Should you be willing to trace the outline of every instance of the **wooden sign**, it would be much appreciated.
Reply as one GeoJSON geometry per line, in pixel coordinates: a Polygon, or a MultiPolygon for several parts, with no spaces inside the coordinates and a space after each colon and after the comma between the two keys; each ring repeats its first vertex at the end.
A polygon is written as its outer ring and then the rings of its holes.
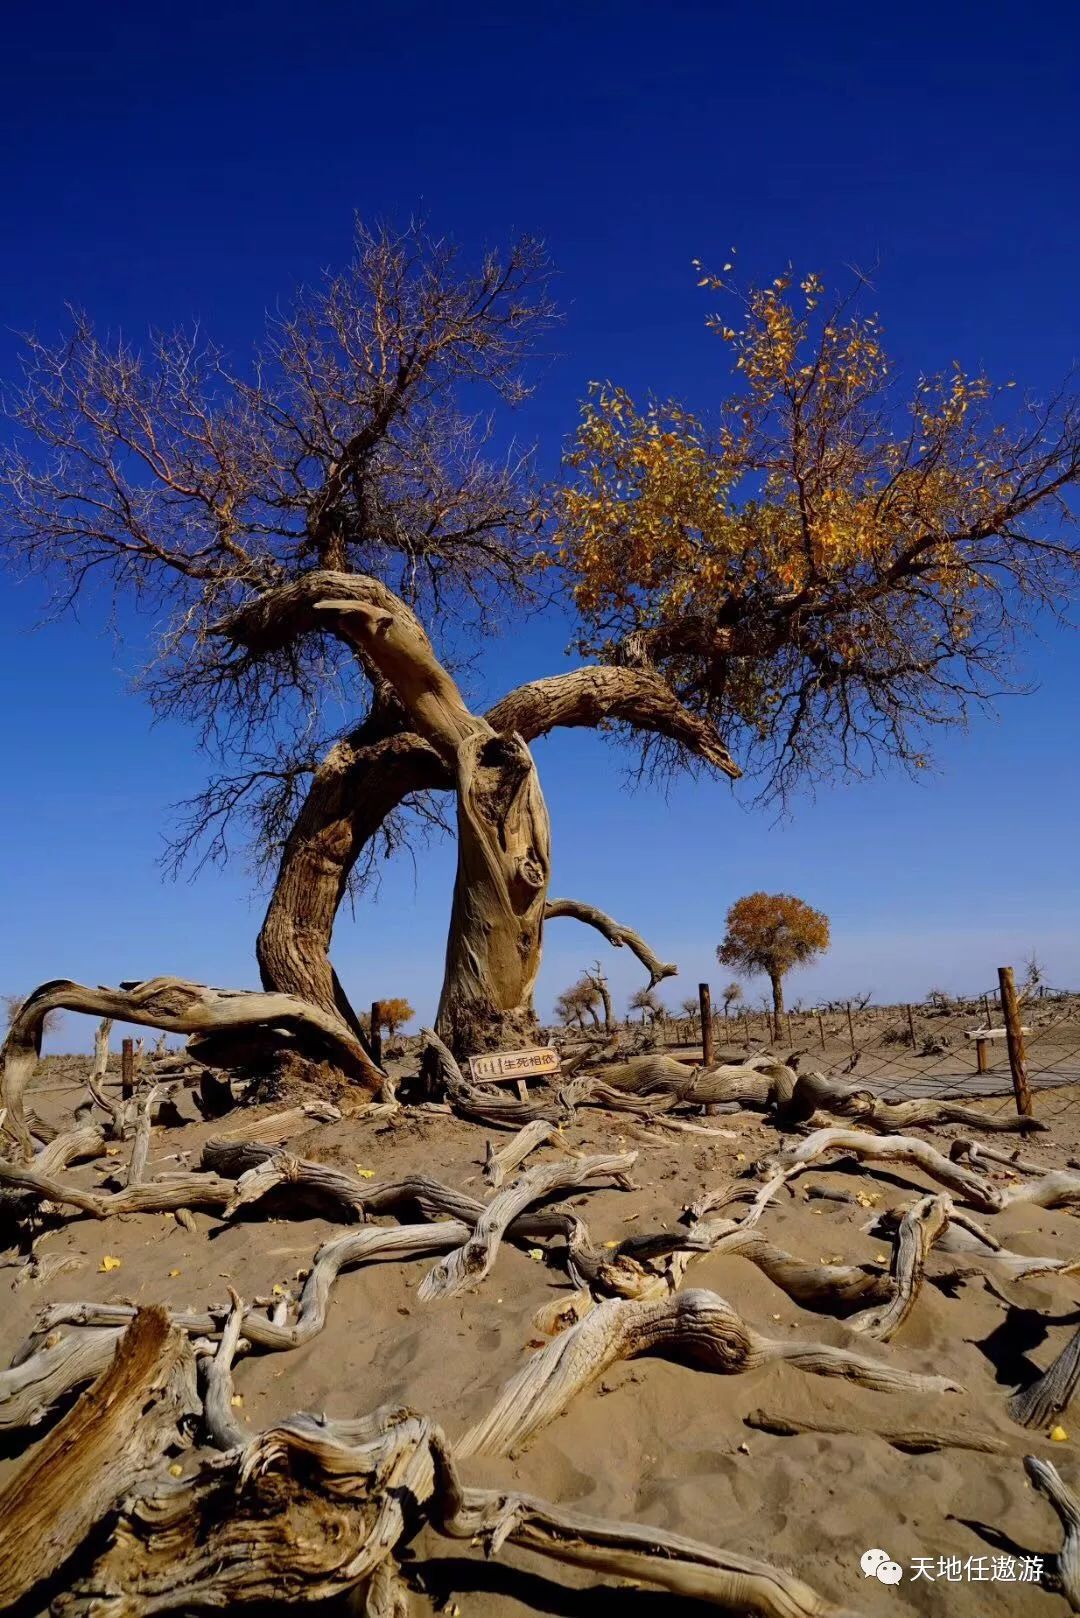
{"type": "Polygon", "coordinates": [[[559,1072],[560,1058],[558,1051],[549,1047],[539,1047],[524,1050],[492,1053],[470,1057],[470,1069],[473,1080],[489,1082],[514,1082],[559,1072]]]}

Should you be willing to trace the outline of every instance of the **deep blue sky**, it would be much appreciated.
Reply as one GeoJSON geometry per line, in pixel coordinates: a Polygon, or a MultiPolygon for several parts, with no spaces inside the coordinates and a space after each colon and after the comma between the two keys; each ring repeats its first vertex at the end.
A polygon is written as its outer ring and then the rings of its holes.
{"type": "MultiPolygon", "coordinates": [[[[735,243],[744,271],[771,276],[790,259],[836,282],[847,263],[871,264],[889,346],[911,372],[958,360],[1044,388],[1080,358],[1076,267],[1080,257],[1076,7],[1057,0],[1039,7],[656,4],[293,4],[88,7],[61,2],[8,15],[2,76],[4,252],[0,258],[0,372],[11,374],[15,329],[58,330],[68,299],[129,334],[198,317],[216,338],[242,352],[270,303],[347,254],[353,213],[401,217],[421,205],[435,226],[476,247],[524,229],[548,238],[567,315],[556,360],[520,425],[552,462],[589,378],[607,376],[707,405],[724,383],[719,346],[704,333],[689,260],[720,261],[735,243]]],[[[828,960],[794,987],[812,998],[872,987],[880,997],[990,984],[996,966],[1037,945],[1055,982],[1080,982],[1076,816],[1080,777],[1076,714],[1080,643],[1057,630],[1031,651],[1038,692],[943,745],[940,775],[919,788],[899,778],[799,802],[785,825],[745,811],[722,785],[683,786],[668,801],[624,789],[618,757],[590,736],[560,735],[538,749],[555,828],[554,889],[591,900],[642,929],[684,975],[666,988],[673,1003],[718,971],[712,956],[730,900],[757,886],[796,891],[831,914],[836,942],[828,960]]],[[[0,814],[0,988],[17,990],[58,974],[102,982],[169,971],[231,985],[255,982],[251,946],[261,905],[240,865],[179,886],[162,882],[155,864],[167,805],[199,786],[202,763],[181,726],[156,726],[127,686],[145,624],[119,650],[94,618],[33,632],[34,592],[5,586],[0,627],[6,789],[0,814]]],[[[447,847],[388,873],[379,902],[338,927],[335,964],[357,1002],[403,991],[427,1017],[437,995],[453,861],[447,847]]],[[[489,691],[563,667],[564,626],[540,624],[491,647],[483,668],[489,691]]],[[[540,1008],[604,946],[569,922],[550,929],[540,1008]]],[[[605,952],[620,993],[638,983],[634,963],[605,952]]]]}

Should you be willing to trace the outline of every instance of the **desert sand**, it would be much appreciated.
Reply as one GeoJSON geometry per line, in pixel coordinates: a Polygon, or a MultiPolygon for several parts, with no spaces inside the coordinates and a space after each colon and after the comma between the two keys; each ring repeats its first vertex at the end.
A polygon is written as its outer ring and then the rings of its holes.
{"type": "MultiPolygon", "coordinates": [[[[1074,1276],[1005,1280],[969,1259],[932,1252],[925,1285],[909,1318],[887,1345],[859,1339],[834,1314],[800,1308],[753,1264],[734,1254],[693,1258],[681,1285],[719,1292],[757,1331],[776,1339],[831,1343],[957,1383],[962,1391],[933,1395],[877,1392],[777,1363],[728,1377],[651,1356],[613,1366],[507,1458],[474,1457],[465,1464],[468,1482],[519,1489],[592,1514],[650,1523],[789,1568],[838,1607],[868,1614],[986,1615],[1069,1611],[1045,1579],[1062,1536],[1054,1514],[1024,1476],[1023,1455],[1047,1455],[1072,1482],[1076,1447],[1069,1411],[1055,1424],[1066,1439],[1023,1429],[1008,1417],[1007,1397],[1052,1362],[1080,1323],[1074,1276]],[[878,1434],[912,1428],[996,1437],[1001,1452],[902,1453],[878,1434]],[[1045,1578],[1038,1584],[987,1576],[998,1556],[1042,1556],[1045,1578]],[[893,1588],[861,1574],[860,1554],[880,1546],[905,1569],[893,1588]],[[842,1429],[782,1436],[751,1423],[759,1413],[842,1429]],[[938,1564],[952,1557],[987,1575],[947,1578],[938,1564]],[[918,1560],[936,1576],[911,1579],[918,1560]]],[[[351,1418],[390,1402],[436,1417],[453,1440],[490,1408],[500,1389],[545,1342],[536,1314],[573,1291],[553,1242],[542,1248],[507,1239],[490,1274],[459,1297],[423,1304],[416,1293],[432,1259],[373,1265],[338,1277],[322,1333],[288,1353],[253,1352],[236,1363],[237,1416],[255,1432],[300,1409],[351,1418]]],[[[339,1217],[265,1207],[231,1221],[196,1211],[192,1231],[170,1214],[48,1219],[30,1261],[9,1251],[0,1356],[7,1365],[47,1302],[164,1303],[174,1310],[227,1306],[230,1285],[247,1300],[296,1300],[317,1248],[343,1229],[339,1217]]],[[[598,1188],[567,1199],[598,1243],[613,1247],[631,1235],[678,1231],[684,1210],[706,1193],[734,1182],[781,1143],[770,1121],[752,1112],[696,1120],[719,1134],[678,1133],[625,1116],[585,1109],[529,1159],[530,1165],[577,1153],[635,1150],[634,1189],[598,1188]]],[[[494,1561],[423,1529],[403,1561],[416,1614],[456,1607],[479,1618],[535,1612],[676,1611],[673,1596],[621,1589],[515,1549],[494,1561]]],[[[917,1168],[866,1168],[849,1160],[805,1172],[767,1206],[758,1228],[776,1244],[810,1263],[871,1265],[889,1259],[890,1239],[877,1220],[938,1187],[917,1168]]],[[[329,1123],[301,1121],[285,1143],[290,1153],[380,1180],[425,1173],[483,1200],[492,1195],[482,1176],[486,1146],[503,1147],[511,1136],[449,1115],[404,1108],[395,1114],[357,1112],[329,1123]]],[[[207,1121],[182,1104],[183,1123],[153,1130],[151,1174],[197,1162],[204,1140],[229,1132],[241,1137],[285,1108],[281,1102],[207,1121]]],[[[1076,1259],[1076,1215],[1022,1205],[979,1219],[1005,1245],[1021,1254],[1076,1259]]],[[[1060,1089],[1054,1129],[1029,1138],[987,1137],[1046,1168],[1063,1166],[1078,1148],[1074,1094],[1060,1089]]],[[[79,1095],[50,1063],[31,1098],[41,1114],[59,1122],[79,1095]]],[[[37,1429],[6,1434],[0,1486],[26,1464],[55,1413],[37,1429]]],[[[114,1163],[109,1158],[65,1171],[69,1182],[93,1188],[114,1163]]],[[[941,1150],[972,1131],[947,1125],[921,1133],[941,1150]]],[[[1001,1164],[991,1174],[1003,1186],[1018,1177],[1001,1164]]]]}

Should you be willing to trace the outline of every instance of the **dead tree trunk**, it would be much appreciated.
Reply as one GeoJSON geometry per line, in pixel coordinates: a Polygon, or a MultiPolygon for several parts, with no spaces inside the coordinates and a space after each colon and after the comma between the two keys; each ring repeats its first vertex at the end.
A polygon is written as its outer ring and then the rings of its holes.
{"type": "Polygon", "coordinates": [[[532,756],[522,738],[495,736],[483,725],[458,748],[458,863],[442,993],[435,1027],[456,1052],[481,1050],[534,1039],[537,1024],[531,999],[540,963],[542,927],[550,870],[550,823],[532,756]]]}
{"type": "Polygon", "coordinates": [[[536,1023],[531,996],[539,966],[542,923],[550,869],[550,825],[535,766],[526,743],[518,734],[501,734],[469,711],[456,685],[438,659],[416,616],[395,595],[369,580],[342,581],[353,585],[348,594],[315,602],[316,615],[352,644],[390,685],[414,728],[435,750],[453,777],[457,796],[458,866],[437,1028],[454,1050],[479,1050],[532,1035],[536,1023]]]}
{"type": "Polygon", "coordinates": [[[533,1035],[532,992],[538,969],[550,859],[550,827],[528,743],[558,726],[595,727],[614,719],[667,737],[726,776],[740,774],[713,726],[684,707],[662,677],[651,668],[592,667],[522,686],[502,699],[484,718],[470,712],[411,609],[387,587],[370,577],[320,570],[266,593],[217,626],[217,633],[238,647],[263,652],[292,644],[299,635],[323,630],[350,644],[401,715],[398,728],[380,737],[375,716],[320,765],[286,847],[258,946],[264,984],[307,1001],[357,1030],[357,1021],[329,961],[332,923],[357,857],[387,818],[411,793],[437,788],[457,791],[460,854],[438,1026],[456,1050],[478,1050],[533,1035]]]}
{"type": "Polygon", "coordinates": [[[335,920],[357,860],[388,818],[410,794],[450,785],[450,779],[436,752],[419,737],[406,731],[379,735],[375,716],[329,752],[313,777],[306,798],[286,841],[272,894],[255,948],[264,988],[295,995],[329,1013],[343,1018],[358,1037],[363,1038],[359,1020],[331,964],[330,946],[335,920]]]}

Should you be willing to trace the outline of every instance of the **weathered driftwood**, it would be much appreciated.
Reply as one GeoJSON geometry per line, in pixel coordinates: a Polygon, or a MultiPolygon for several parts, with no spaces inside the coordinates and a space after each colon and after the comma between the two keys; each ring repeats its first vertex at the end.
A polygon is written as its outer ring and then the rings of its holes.
{"type": "Polygon", "coordinates": [[[418,1298],[424,1302],[456,1296],[470,1284],[476,1284],[489,1273],[495,1261],[503,1234],[509,1225],[534,1203],[556,1192],[584,1187],[599,1179],[611,1178],[621,1188],[629,1188],[628,1174],[637,1158],[637,1152],[602,1155],[539,1165],[525,1172],[486,1206],[467,1240],[438,1263],[424,1279],[418,1290],[418,1298]]]}
{"type": "Polygon", "coordinates": [[[691,1205],[686,1214],[687,1221],[692,1226],[706,1219],[709,1214],[734,1202],[748,1201],[750,1206],[737,1223],[741,1228],[748,1230],[755,1226],[771,1200],[788,1182],[802,1172],[802,1164],[795,1163],[775,1169],[765,1182],[756,1187],[744,1178],[705,1194],[691,1205]]]}
{"type": "Polygon", "coordinates": [[[743,1107],[767,1110],[784,1107],[793,1091],[798,1078],[795,1069],[770,1055],[756,1055],[741,1063],[728,1063],[698,1074],[691,1091],[684,1099],[703,1105],[734,1103],[743,1107]]]}
{"type": "Polygon", "coordinates": [[[918,1139],[899,1136],[878,1137],[857,1131],[828,1128],[816,1131],[799,1143],[778,1153],[772,1161],[777,1172],[797,1174],[837,1152],[850,1153],[865,1162],[890,1164],[895,1163],[916,1167],[966,1202],[985,1212],[996,1212],[1003,1206],[1001,1192],[984,1178],[945,1157],[927,1143],[918,1139]]]}
{"type": "Polygon", "coordinates": [[[95,1192],[57,1180],[54,1175],[41,1173],[33,1164],[23,1165],[0,1160],[0,1185],[32,1193],[54,1204],[71,1207],[100,1220],[114,1215],[147,1212],[164,1212],[193,1207],[224,1209],[236,1190],[232,1183],[213,1174],[192,1171],[154,1180],[146,1180],[111,1193],[95,1192]]]}
{"type": "Polygon", "coordinates": [[[733,1140],[739,1138],[738,1131],[722,1127],[715,1127],[699,1124],[686,1119],[660,1116],[649,1121],[657,1129],[733,1140]]]}
{"type": "Polygon", "coordinates": [[[848,1320],[851,1329],[884,1342],[891,1339],[907,1319],[921,1291],[927,1257],[931,1248],[950,1223],[951,1205],[947,1196],[931,1195],[921,1199],[904,1215],[898,1231],[891,1272],[891,1297],[848,1320]]]}
{"type": "Polygon", "coordinates": [[[819,1111],[854,1120],[887,1134],[942,1124],[958,1124],[990,1132],[1028,1133],[1047,1129],[1047,1125],[1033,1118],[1004,1114],[987,1114],[949,1101],[917,1100],[889,1103],[865,1088],[814,1072],[799,1073],[790,1098],[778,1111],[784,1122],[804,1122],[819,1111]]]}
{"type": "MultiPolygon", "coordinates": [[[[310,1128],[315,1122],[337,1122],[343,1117],[342,1110],[333,1103],[323,1100],[314,1100],[291,1106],[279,1107],[259,1118],[243,1116],[240,1122],[230,1127],[223,1127],[215,1139],[221,1141],[258,1142],[283,1146],[291,1135],[310,1128]]],[[[389,1110],[374,1101],[349,1110],[351,1116],[366,1118],[385,1115],[389,1110]]]]}
{"type": "MultiPolygon", "coordinates": [[[[935,1246],[940,1253],[977,1257],[983,1266],[1000,1273],[1009,1280],[1021,1280],[1047,1274],[1070,1274],[1080,1270],[1080,1259],[1064,1259],[1020,1254],[1007,1248],[995,1237],[966,1213],[952,1205],[948,1226],[936,1237],[935,1246]]],[[[879,1225],[884,1228],[899,1224],[899,1216],[894,1209],[881,1215],[879,1225]]]]}
{"type": "Polygon", "coordinates": [[[796,1257],[762,1236],[755,1228],[722,1220],[696,1224],[685,1237],[679,1238],[688,1252],[736,1255],[754,1264],[772,1282],[803,1308],[844,1315],[868,1305],[886,1302],[894,1292],[889,1274],[878,1267],[809,1262],[796,1257]]]}
{"type": "Polygon", "coordinates": [[[993,1434],[941,1428],[923,1429],[852,1426],[817,1418],[795,1417],[758,1408],[743,1418],[747,1426],[778,1436],[798,1436],[806,1433],[877,1438],[900,1451],[908,1453],[930,1453],[953,1448],[988,1454],[1006,1454],[1010,1451],[1007,1442],[993,1434]]]}
{"type": "Polygon", "coordinates": [[[1009,1411],[1014,1420],[1026,1427],[1045,1426],[1057,1415],[1066,1409],[1074,1396],[1080,1377],[1080,1330],[1078,1330],[1048,1368],[1027,1388],[1015,1394],[1009,1402],[1009,1411]]]}
{"type": "Polygon", "coordinates": [[[65,979],[42,983],[25,1001],[14,1018],[0,1055],[4,1068],[0,1083],[0,1104],[8,1110],[4,1126],[28,1157],[32,1150],[23,1107],[24,1090],[39,1058],[44,1020],[50,1011],[61,1008],[179,1032],[218,1033],[241,1029],[283,1029],[315,1051],[333,1059],[341,1069],[375,1092],[381,1089],[384,1078],[343,1020],[290,995],[215,989],[167,976],[115,988],[91,988],[65,979]]]}
{"type": "Polygon", "coordinates": [[[557,1132],[557,1126],[545,1120],[538,1119],[526,1125],[504,1148],[496,1150],[490,1141],[487,1142],[484,1169],[484,1178],[495,1191],[499,1190],[507,1176],[524,1161],[531,1152],[552,1138],[557,1132]]]}
{"type": "Polygon", "coordinates": [[[691,1289],[657,1301],[608,1300],[596,1306],[582,1320],[536,1354],[503,1389],[490,1412],[465,1435],[459,1447],[459,1454],[501,1453],[525,1440],[557,1415],[577,1392],[590,1384],[614,1362],[658,1351],[721,1374],[738,1373],[778,1359],[815,1374],[846,1377],[873,1390],[935,1393],[958,1391],[955,1382],[919,1374],[824,1344],[771,1340],[749,1328],[725,1300],[710,1291],[691,1289]]]}
{"type": "Polygon", "coordinates": [[[615,1089],[601,1079],[585,1077],[572,1087],[564,1087],[559,1098],[573,1106],[588,1106],[610,1111],[630,1114],[642,1121],[651,1122],[659,1116],[672,1110],[680,1104],[680,1093],[669,1089],[643,1089],[640,1093],[615,1089]]]}
{"type": "Polygon", "coordinates": [[[679,1104],[693,1107],[732,1105],[764,1110],[784,1104],[796,1084],[796,1071],[770,1057],[754,1057],[743,1063],[722,1065],[711,1069],[694,1068],[661,1053],[644,1053],[597,1068],[591,1089],[570,1090],[571,1098],[578,1104],[619,1105],[612,1092],[620,1092],[659,1111],[679,1104]]]}
{"type": "MultiPolygon", "coordinates": [[[[224,1141],[215,1138],[205,1143],[202,1160],[205,1168],[241,1177],[227,1210],[231,1214],[254,1205],[271,1191],[282,1187],[335,1204],[340,1214],[362,1218],[371,1213],[396,1213],[414,1207],[425,1219],[453,1219],[466,1227],[458,1240],[463,1241],[485,1211],[484,1202],[422,1175],[395,1181],[364,1181],[330,1165],[297,1159],[262,1144],[224,1141]]],[[[560,1238],[566,1242],[568,1270],[576,1286],[595,1285],[608,1292],[632,1283],[628,1266],[596,1249],[582,1220],[563,1209],[525,1211],[515,1218],[506,1233],[513,1238],[531,1242],[560,1238]]],[[[291,1199],[277,1206],[293,1207],[291,1199]]]]}
{"type": "Polygon", "coordinates": [[[158,1085],[151,1085],[143,1097],[139,1110],[125,1182],[127,1187],[134,1188],[145,1180],[151,1140],[153,1112],[160,1091],[158,1085]]]}
{"type": "Polygon", "coordinates": [[[111,1361],[122,1328],[118,1327],[110,1331],[93,1330],[68,1333],[52,1345],[34,1345],[6,1371],[0,1372],[0,1430],[13,1430],[37,1425],[72,1392],[92,1381],[101,1374],[111,1361]]]}
{"type": "Polygon", "coordinates": [[[54,1175],[76,1162],[99,1158],[106,1152],[104,1132],[97,1125],[87,1124],[68,1132],[58,1134],[38,1151],[32,1160],[33,1167],[41,1174],[54,1175]]]}
{"type": "Polygon", "coordinates": [[[227,1214],[232,1217],[241,1209],[249,1209],[274,1191],[285,1188],[290,1196],[279,1200],[282,1206],[311,1197],[333,1204],[349,1217],[361,1218],[370,1213],[395,1213],[408,1206],[416,1206],[427,1219],[447,1215],[474,1224],[485,1206],[478,1200],[426,1176],[412,1176],[396,1181],[365,1180],[329,1164],[295,1157],[289,1153],[255,1143],[236,1143],[211,1140],[205,1144],[201,1161],[208,1170],[238,1176],[228,1200],[227,1214]]]}
{"type": "Polygon", "coordinates": [[[548,899],[544,907],[544,923],[563,916],[575,919],[598,930],[613,947],[628,947],[646,968],[650,976],[649,987],[653,988],[661,981],[678,973],[677,964],[661,962],[642,937],[637,932],[618,923],[594,906],[571,899],[548,899]]]}
{"type": "Polygon", "coordinates": [[[233,1288],[229,1288],[232,1306],[214,1354],[201,1358],[203,1413],[203,1423],[211,1442],[221,1449],[227,1451],[245,1444],[251,1436],[249,1430],[234,1416],[232,1365],[240,1342],[245,1312],[243,1301],[233,1288]]]}
{"type": "Polygon", "coordinates": [[[89,1393],[84,1394],[0,1495],[0,1606],[7,1608],[56,1571],[101,1520],[150,1467],[159,1467],[164,1449],[178,1442],[181,1422],[197,1410],[193,1357],[185,1340],[171,1331],[164,1311],[152,1306],[141,1311],[116,1346],[114,1360],[89,1393]]]}
{"type": "Polygon", "coordinates": [[[120,1103],[109,1096],[104,1088],[107,1075],[112,1022],[111,1018],[103,1018],[96,1027],[94,1037],[94,1057],[86,1080],[88,1095],[76,1106],[76,1121],[83,1122],[91,1119],[95,1105],[104,1113],[108,1121],[106,1127],[111,1138],[119,1138],[119,1125],[120,1103]]]}
{"type": "Polygon", "coordinates": [[[1029,1455],[1024,1458],[1025,1471],[1034,1488],[1045,1496],[1058,1518],[1063,1532],[1063,1544],[1054,1561],[1054,1569],[1061,1591],[1074,1612],[1080,1612],[1080,1503],[1073,1491],[1065,1485],[1056,1468],[1051,1462],[1029,1455]]]}
{"type": "Polygon", "coordinates": [[[1020,1157],[1018,1150],[1009,1151],[966,1138],[957,1138],[950,1143],[948,1155],[954,1160],[961,1161],[978,1170],[983,1163],[1003,1165],[1017,1174],[1029,1174],[1040,1177],[1046,1173],[1045,1166],[1020,1157]]]}
{"type": "Polygon", "coordinates": [[[1027,1204],[1048,1209],[1064,1207],[1073,1207],[1080,1204],[1080,1174],[1067,1170],[1052,1170],[1045,1173],[1038,1179],[1031,1179],[1019,1184],[1013,1184],[1003,1188],[1000,1193],[1000,1206],[1006,1207],[1018,1204],[1027,1204]]]}

